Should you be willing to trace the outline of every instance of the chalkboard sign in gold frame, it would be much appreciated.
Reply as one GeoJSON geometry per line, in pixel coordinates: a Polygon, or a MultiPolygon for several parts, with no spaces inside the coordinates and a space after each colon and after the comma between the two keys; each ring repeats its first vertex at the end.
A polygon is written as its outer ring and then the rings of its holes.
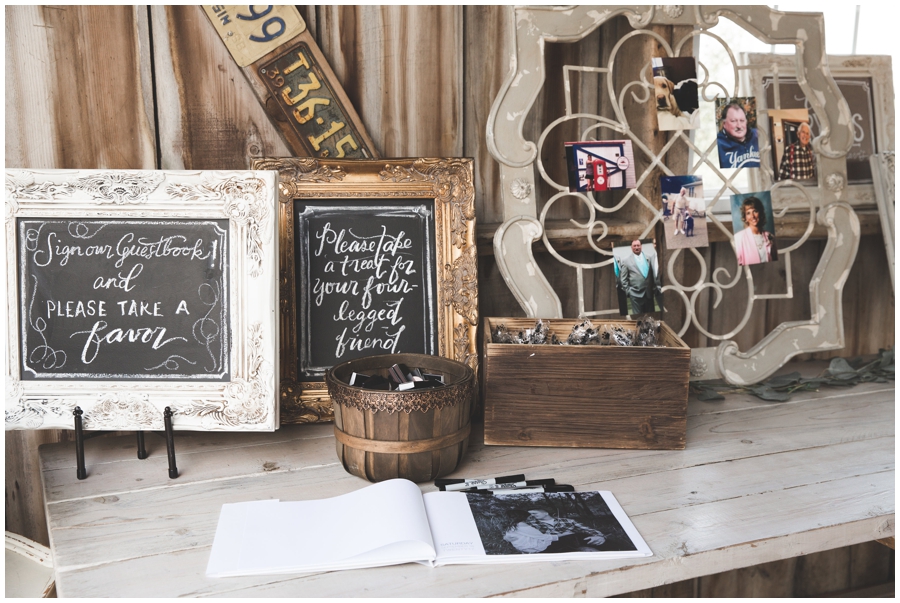
{"type": "Polygon", "coordinates": [[[175,430],[273,431],[278,425],[277,250],[275,176],[272,172],[39,170],[7,170],[5,202],[8,337],[5,372],[5,429],[73,428],[75,407],[81,408],[86,430],[163,430],[163,409],[171,408],[175,430]]]}
{"type": "MultiPolygon", "coordinates": [[[[374,207],[392,203],[400,205],[405,201],[413,205],[423,200],[433,203],[433,232],[430,237],[434,245],[433,267],[436,320],[436,354],[477,367],[476,340],[477,314],[477,257],[475,245],[475,224],[473,164],[471,159],[422,159],[378,160],[265,159],[254,161],[253,168],[259,170],[279,171],[279,197],[281,331],[281,423],[307,423],[333,420],[333,409],[324,381],[305,378],[300,374],[298,359],[302,340],[299,291],[312,291],[316,283],[296,282],[299,258],[295,205],[327,201],[330,206],[344,203],[349,207],[369,203],[374,207]]],[[[312,343],[333,346],[332,340],[312,343]]],[[[372,354],[386,352],[373,349],[372,354]]]]}

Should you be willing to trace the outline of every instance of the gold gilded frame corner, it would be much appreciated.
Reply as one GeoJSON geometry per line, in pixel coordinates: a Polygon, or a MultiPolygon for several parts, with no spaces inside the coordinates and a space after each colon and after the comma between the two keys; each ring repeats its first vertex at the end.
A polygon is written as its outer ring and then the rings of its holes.
{"type": "Polygon", "coordinates": [[[377,197],[387,199],[434,198],[435,216],[435,267],[438,320],[437,327],[438,355],[465,363],[477,371],[476,334],[478,310],[473,163],[471,159],[443,158],[372,160],[328,160],[308,158],[257,159],[253,164],[255,170],[273,170],[278,172],[280,264],[279,284],[280,296],[281,369],[280,410],[281,424],[326,422],[334,419],[332,404],[324,382],[298,380],[298,316],[294,285],[295,263],[293,204],[295,199],[345,199],[377,197]]]}

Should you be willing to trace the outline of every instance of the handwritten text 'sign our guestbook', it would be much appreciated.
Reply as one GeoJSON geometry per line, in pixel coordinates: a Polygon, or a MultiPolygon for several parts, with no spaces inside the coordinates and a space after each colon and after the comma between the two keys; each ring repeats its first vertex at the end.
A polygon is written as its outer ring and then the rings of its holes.
{"type": "Polygon", "coordinates": [[[273,431],[279,425],[278,390],[278,256],[275,174],[266,171],[88,170],[6,170],[6,184],[7,346],[5,358],[5,429],[72,429],[78,416],[85,430],[161,430],[167,417],[175,430],[273,431]]]}
{"type": "Polygon", "coordinates": [[[18,218],[17,227],[21,369],[22,380],[85,379],[116,380],[176,380],[225,381],[229,379],[228,220],[60,219],[18,218]]]}

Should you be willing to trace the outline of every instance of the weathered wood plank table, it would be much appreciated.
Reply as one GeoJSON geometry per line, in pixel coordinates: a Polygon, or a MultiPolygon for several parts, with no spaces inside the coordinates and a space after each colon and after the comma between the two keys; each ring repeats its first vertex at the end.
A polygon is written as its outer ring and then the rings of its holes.
{"type": "MultiPolygon", "coordinates": [[[[894,384],[869,383],[846,389],[830,388],[796,395],[789,403],[772,404],[745,395],[729,395],[724,403],[690,402],[686,451],[658,451],[484,447],[479,426],[473,429],[473,444],[455,475],[477,477],[523,472],[530,478],[553,477],[580,490],[611,489],[656,555],[640,560],[538,563],[514,565],[425,567],[416,564],[341,572],[212,579],[204,575],[221,503],[262,499],[300,500],[338,496],[368,484],[344,471],[336,457],[331,425],[290,426],[269,434],[192,433],[176,435],[180,478],[168,480],[164,440],[150,437],[151,458],[136,460],[133,437],[99,438],[87,443],[88,480],[76,481],[74,444],[44,445],[39,453],[59,596],[493,596],[607,596],[733,569],[894,536],[894,384]]],[[[303,522],[341,521],[339,517],[298,517],[303,522]]]]}

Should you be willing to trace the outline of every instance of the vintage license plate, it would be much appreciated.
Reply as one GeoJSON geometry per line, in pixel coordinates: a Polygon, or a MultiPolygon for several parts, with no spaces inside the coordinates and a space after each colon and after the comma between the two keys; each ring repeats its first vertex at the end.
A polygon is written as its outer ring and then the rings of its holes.
{"type": "Polygon", "coordinates": [[[306,29],[306,24],[294,6],[276,5],[203,5],[204,10],[235,61],[241,68],[253,63],[306,29]]]}
{"type": "Polygon", "coordinates": [[[311,156],[318,157],[360,159],[374,157],[338,101],[331,84],[315,61],[308,45],[301,42],[283,55],[260,67],[258,72],[293,130],[308,149],[311,156]]]}

